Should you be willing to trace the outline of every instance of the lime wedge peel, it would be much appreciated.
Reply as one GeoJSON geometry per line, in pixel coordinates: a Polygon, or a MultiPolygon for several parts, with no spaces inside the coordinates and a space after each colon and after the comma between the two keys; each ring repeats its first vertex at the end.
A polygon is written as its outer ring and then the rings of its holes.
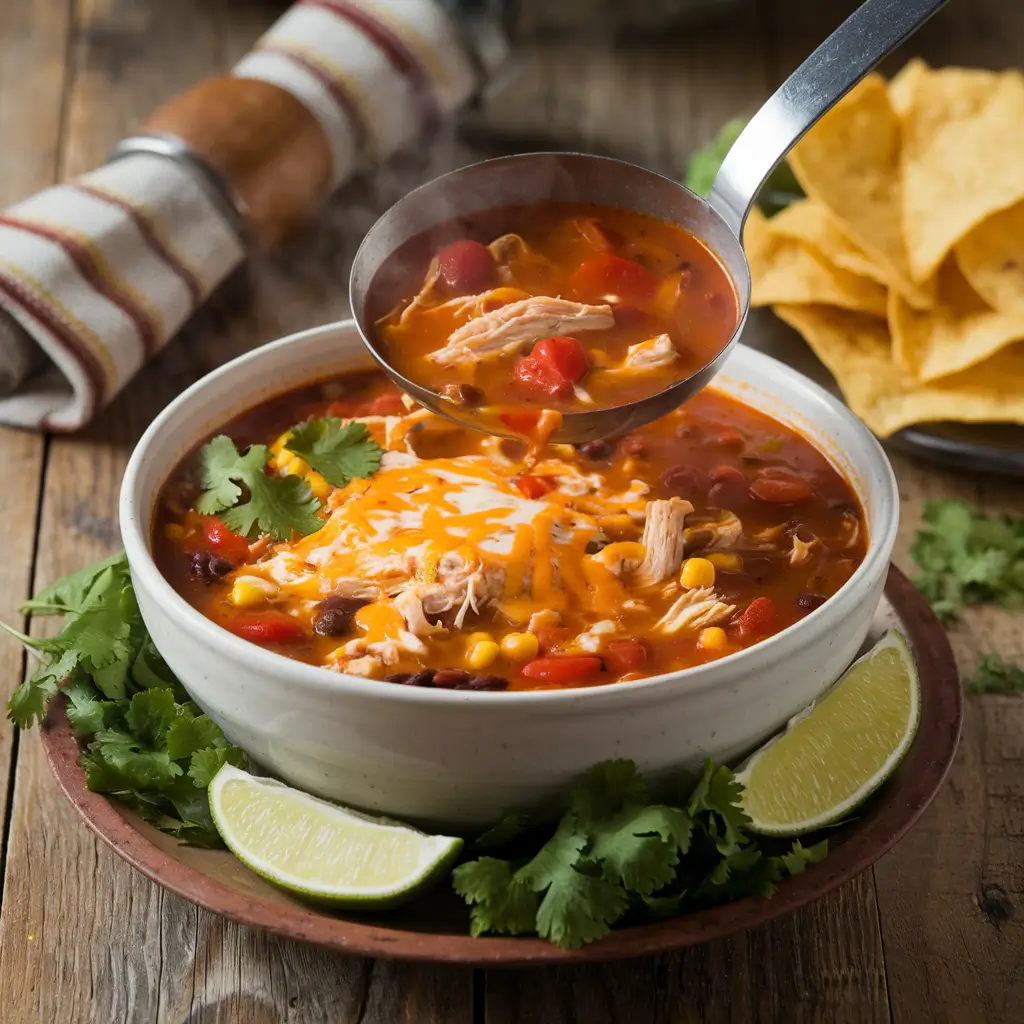
{"type": "Polygon", "coordinates": [[[796,836],[833,824],[848,816],[889,778],[909,749],[918,729],[921,699],[920,684],[914,659],[903,635],[892,629],[866,654],[855,662],[815,705],[791,721],[787,730],[756,751],[736,775],[744,788],[743,805],[752,820],[751,830],[767,835],[796,836]]]}
{"type": "Polygon", "coordinates": [[[282,888],[333,906],[368,910],[401,904],[446,875],[460,854],[464,841],[454,837],[429,835],[397,822],[373,818],[316,798],[270,778],[258,777],[225,763],[209,785],[209,800],[214,823],[229,849],[252,870],[282,888]]]}

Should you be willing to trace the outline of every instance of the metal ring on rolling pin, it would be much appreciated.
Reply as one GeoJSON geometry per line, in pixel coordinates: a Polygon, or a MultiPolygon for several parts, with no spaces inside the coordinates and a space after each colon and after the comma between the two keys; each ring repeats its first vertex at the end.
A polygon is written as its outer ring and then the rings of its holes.
{"type": "Polygon", "coordinates": [[[249,212],[246,203],[235,191],[223,174],[193,150],[180,137],[166,133],[134,135],[122,140],[115,146],[108,159],[108,163],[133,154],[147,154],[167,158],[191,170],[203,190],[233,228],[245,248],[249,248],[249,212]]]}

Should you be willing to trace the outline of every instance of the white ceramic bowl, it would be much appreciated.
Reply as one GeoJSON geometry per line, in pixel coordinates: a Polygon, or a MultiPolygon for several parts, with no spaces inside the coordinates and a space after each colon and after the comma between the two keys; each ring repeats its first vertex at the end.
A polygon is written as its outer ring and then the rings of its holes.
{"type": "Polygon", "coordinates": [[[349,322],[316,328],[262,347],[220,368],[192,386],[158,416],[136,447],[125,474],[120,499],[120,526],[142,614],[157,646],[196,702],[260,764],[297,787],[361,808],[419,822],[465,828],[491,822],[507,810],[542,802],[595,762],[614,757],[630,758],[654,775],[697,767],[706,756],[732,763],[778,729],[840,675],[861,646],[882,591],[897,527],[898,503],[894,476],[879,443],[845,407],[792,369],[746,347],[737,347],[714,386],[796,428],[815,443],[851,482],[866,509],[871,544],[863,564],[836,595],[797,624],[747,650],[710,664],[641,681],[559,691],[484,693],[412,688],[343,675],[272,654],[223,630],[184,601],[157,570],[149,551],[156,493],[180,457],[231,417],[276,393],[326,375],[370,365],[353,325],[349,322]]]}

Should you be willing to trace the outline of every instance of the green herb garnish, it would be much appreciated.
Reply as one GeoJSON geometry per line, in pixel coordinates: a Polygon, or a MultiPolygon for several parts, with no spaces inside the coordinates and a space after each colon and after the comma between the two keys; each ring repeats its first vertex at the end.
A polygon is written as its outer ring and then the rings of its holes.
{"type": "MultiPolygon", "coordinates": [[[[699,195],[706,198],[727,153],[739,136],[746,124],[746,119],[732,119],[724,124],[713,141],[693,154],[688,164],[684,178],[685,185],[699,195]]],[[[787,162],[782,162],[770,175],[758,195],[757,204],[765,215],[770,216],[804,196],[803,192],[787,162]]]]}
{"type": "Polygon", "coordinates": [[[293,428],[285,445],[286,449],[303,459],[335,487],[344,487],[355,477],[368,478],[379,470],[384,451],[372,438],[365,424],[354,420],[344,424],[338,417],[312,419],[293,428]]]}
{"type": "Polygon", "coordinates": [[[939,499],[926,503],[923,515],[924,522],[909,551],[921,570],[914,582],[927,598],[938,616],[947,622],[955,619],[963,606],[992,602],[1006,608],[1018,608],[1024,605],[1024,517],[983,515],[965,501],[954,499],[939,499]]]}
{"type": "MultiPolygon", "coordinates": [[[[799,841],[773,855],[770,842],[745,831],[750,822],[740,804],[741,789],[730,770],[708,762],[702,779],[680,805],[650,802],[643,779],[632,761],[616,760],[596,765],[572,788],[564,816],[544,833],[507,828],[515,859],[484,857],[459,866],[453,874],[453,886],[471,907],[471,934],[537,934],[563,947],[572,948],[603,938],[614,924],[630,916],[642,920],[670,916],[684,909],[747,895],[771,896],[779,879],[797,874],[826,855],[827,841],[805,848],[799,841]],[[532,839],[532,848],[523,849],[526,836],[532,839]]],[[[488,845],[493,846],[497,828],[488,834],[488,845]]]]}
{"type": "Polygon", "coordinates": [[[203,447],[199,456],[199,479],[203,490],[194,507],[201,514],[216,515],[235,533],[253,540],[260,531],[279,540],[290,540],[294,533],[307,536],[323,527],[323,521],[317,514],[321,504],[311,493],[308,483],[299,476],[268,476],[265,469],[270,453],[265,445],[252,445],[243,457],[229,437],[219,434],[203,447]],[[243,484],[248,493],[243,495],[243,484]]]}
{"type": "Polygon", "coordinates": [[[68,697],[67,715],[76,736],[88,742],[80,760],[90,789],[116,796],[161,829],[195,845],[222,846],[210,817],[205,789],[216,770],[226,761],[241,766],[246,762],[241,749],[229,745],[219,727],[192,703],[153,645],[141,618],[123,551],[58,581],[22,606],[31,614],[63,614],[64,628],[53,638],[32,638],[0,623],[42,661],[32,676],[18,687],[8,705],[8,716],[18,727],[27,728],[42,721],[49,701],[58,690],[68,697]]]}
{"type": "Polygon", "coordinates": [[[997,655],[987,655],[982,660],[974,675],[965,680],[964,687],[969,693],[1008,693],[1024,691],[1024,668],[1005,661],[997,655]]]}

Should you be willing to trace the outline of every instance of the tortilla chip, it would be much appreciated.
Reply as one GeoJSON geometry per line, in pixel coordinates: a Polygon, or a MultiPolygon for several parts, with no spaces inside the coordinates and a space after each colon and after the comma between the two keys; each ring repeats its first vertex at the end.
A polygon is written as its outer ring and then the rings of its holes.
{"type": "Polygon", "coordinates": [[[932,381],[959,372],[984,361],[1007,346],[1024,339],[1024,313],[1008,314],[993,311],[971,287],[962,274],[955,260],[949,258],[939,270],[938,302],[933,309],[926,311],[914,310],[895,293],[890,293],[889,326],[893,341],[893,358],[904,372],[922,382],[932,381]]]}
{"type": "Polygon", "coordinates": [[[909,109],[902,121],[903,232],[912,277],[919,283],[932,276],[954,245],[989,216],[1024,199],[1024,77],[1018,71],[995,75],[951,69],[916,76],[909,109]]]}
{"type": "Polygon", "coordinates": [[[955,253],[960,270],[973,289],[994,309],[1007,314],[1024,314],[1024,201],[990,217],[957,243],[955,253]]]}
{"type": "Polygon", "coordinates": [[[875,432],[884,437],[913,424],[954,419],[961,422],[1007,422],[1024,424],[1024,387],[1007,386],[1008,381],[1024,381],[1024,346],[1017,345],[964,372],[927,385],[917,382],[902,373],[893,361],[886,322],[861,314],[826,307],[804,306],[778,306],[774,312],[800,333],[835,377],[851,409],[875,432]]]}
{"type": "Polygon", "coordinates": [[[794,203],[770,219],[772,234],[802,242],[819,252],[833,265],[884,286],[888,283],[885,274],[871,260],[869,256],[844,234],[840,224],[821,203],[811,199],[805,199],[794,203]]]}
{"type": "Polygon", "coordinates": [[[774,234],[775,219],[768,221],[755,209],[748,219],[744,235],[744,242],[751,271],[752,286],[751,301],[752,306],[766,306],[776,304],[821,304],[883,316],[886,312],[886,291],[881,285],[834,266],[819,253],[802,242],[774,234]]]}
{"type": "Polygon", "coordinates": [[[912,106],[914,93],[921,79],[932,72],[930,68],[921,58],[915,58],[910,61],[888,82],[887,91],[891,106],[901,119],[905,117],[912,106]]]}
{"type": "Polygon", "coordinates": [[[842,231],[864,251],[884,275],[889,286],[901,293],[914,308],[928,308],[932,303],[931,293],[913,281],[901,229],[900,161],[901,135],[900,121],[889,102],[883,78],[873,73],[825,115],[789,155],[789,162],[805,193],[825,205],[841,224],[842,231]]]}

